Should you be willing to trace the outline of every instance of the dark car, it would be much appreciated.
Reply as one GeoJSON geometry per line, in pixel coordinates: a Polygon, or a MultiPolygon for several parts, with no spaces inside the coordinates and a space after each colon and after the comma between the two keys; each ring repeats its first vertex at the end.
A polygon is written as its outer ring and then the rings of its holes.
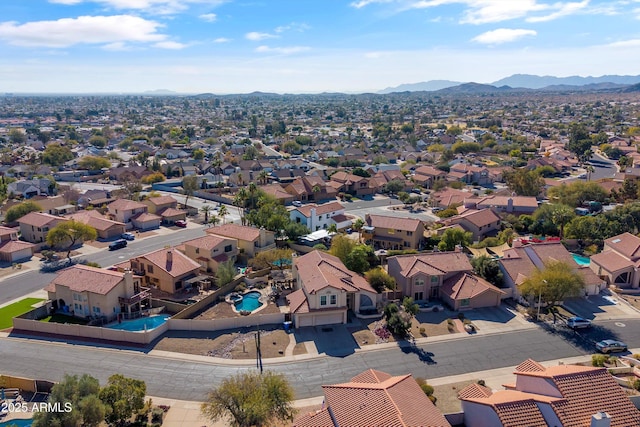
{"type": "Polygon", "coordinates": [[[115,250],[123,248],[127,246],[127,241],[123,239],[118,239],[110,244],[109,246],[109,250],[115,250]]]}

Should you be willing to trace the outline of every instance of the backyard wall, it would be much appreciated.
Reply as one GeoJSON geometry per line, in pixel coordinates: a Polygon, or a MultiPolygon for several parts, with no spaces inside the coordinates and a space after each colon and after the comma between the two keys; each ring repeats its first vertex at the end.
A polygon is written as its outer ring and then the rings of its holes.
{"type": "Polygon", "coordinates": [[[226,285],[193,304],[191,304],[173,316],[172,319],[186,319],[192,317],[197,313],[205,309],[215,303],[221,297],[232,291],[238,284],[242,283],[244,276],[239,276],[226,285]]]}
{"type": "Polygon", "coordinates": [[[274,313],[262,315],[256,314],[247,316],[243,316],[231,318],[225,318],[206,320],[182,319],[175,319],[171,318],[168,322],[170,330],[199,331],[210,331],[241,328],[248,327],[253,327],[263,325],[282,324],[286,316],[282,313],[274,313]]]}
{"type": "Polygon", "coordinates": [[[151,306],[154,308],[165,307],[166,311],[171,314],[178,313],[186,308],[189,305],[176,302],[164,300],[156,299],[151,298],[151,306]]]}
{"type": "Polygon", "coordinates": [[[138,344],[148,344],[170,329],[167,322],[152,330],[135,332],[113,329],[98,327],[73,324],[68,324],[41,322],[36,320],[26,319],[21,316],[13,318],[13,326],[14,330],[28,331],[51,335],[60,335],[95,339],[120,342],[126,342],[138,344]]]}

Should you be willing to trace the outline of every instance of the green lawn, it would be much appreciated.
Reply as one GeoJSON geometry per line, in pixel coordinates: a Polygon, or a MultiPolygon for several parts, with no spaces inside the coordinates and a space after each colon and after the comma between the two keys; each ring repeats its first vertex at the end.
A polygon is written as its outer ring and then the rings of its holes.
{"type": "Polygon", "coordinates": [[[42,319],[40,321],[44,322],[57,323],[62,323],[86,325],[88,323],[86,320],[57,313],[42,319]]]}
{"type": "Polygon", "coordinates": [[[26,298],[19,301],[4,307],[0,308],[0,330],[9,328],[13,326],[12,322],[12,318],[23,314],[32,310],[34,308],[31,306],[37,303],[43,301],[43,299],[35,298],[26,298]]]}

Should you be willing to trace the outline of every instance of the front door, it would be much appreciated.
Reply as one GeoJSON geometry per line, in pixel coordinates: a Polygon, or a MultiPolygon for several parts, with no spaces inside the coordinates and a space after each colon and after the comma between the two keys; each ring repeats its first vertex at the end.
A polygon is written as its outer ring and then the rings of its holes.
{"type": "Polygon", "coordinates": [[[431,287],[430,292],[430,299],[438,299],[439,297],[439,287],[435,286],[437,287],[431,287]]]}
{"type": "Polygon", "coordinates": [[[423,300],[423,292],[416,292],[414,295],[414,301],[419,301],[423,300]]]}

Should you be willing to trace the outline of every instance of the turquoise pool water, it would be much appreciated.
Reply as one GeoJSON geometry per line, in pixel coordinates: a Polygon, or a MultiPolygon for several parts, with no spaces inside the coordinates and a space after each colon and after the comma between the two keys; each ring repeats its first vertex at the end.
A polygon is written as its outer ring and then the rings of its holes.
{"type": "Polygon", "coordinates": [[[32,424],[32,419],[15,419],[10,421],[4,422],[0,422],[0,427],[9,426],[26,427],[30,427],[32,424]]]}
{"type": "Polygon", "coordinates": [[[589,266],[590,264],[590,258],[581,256],[576,254],[572,254],[572,256],[577,264],[583,266],[589,266]]]}
{"type": "Polygon", "coordinates": [[[153,329],[163,324],[169,319],[169,315],[164,314],[162,315],[152,316],[148,317],[144,317],[132,320],[125,320],[120,323],[112,324],[106,328],[123,330],[130,331],[141,331],[145,330],[145,325],[147,330],[153,329]]]}
{"type": "Polygon", "coordinates": [[[261,293],[259,292],[254,291],[243,294],[243,300],[235,304],[236,310],[241,311],[253,311],[263,305],[259,300],[261,293]]]}

